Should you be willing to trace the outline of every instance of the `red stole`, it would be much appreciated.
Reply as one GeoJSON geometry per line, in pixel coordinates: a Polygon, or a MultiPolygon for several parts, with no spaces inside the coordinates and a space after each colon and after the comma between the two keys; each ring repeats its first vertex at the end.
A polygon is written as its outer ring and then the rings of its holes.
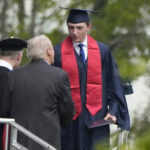
{"type": "MultiPolygon", "coordinates": [[[[86,106],[89,112],[94,116],[102,107],[102,78],[101,63],[101,59],[99,47],[97,43],[92,37],[88,35],[88,59],[87,78],[87,83],[86,102],[86,106]]],[[[63,42],[61,46],[62,67],[68,74],[69,75],[69,79],[71,86],[71,90],[72,98],[75,104],[76,112],[75,116],[73,118],[74,120],[81,114],[82,108],[80,92],[79,74],[76,60],[75,53],[73,46],[72,41],[70,37],[67,37],[63,42]]]]}

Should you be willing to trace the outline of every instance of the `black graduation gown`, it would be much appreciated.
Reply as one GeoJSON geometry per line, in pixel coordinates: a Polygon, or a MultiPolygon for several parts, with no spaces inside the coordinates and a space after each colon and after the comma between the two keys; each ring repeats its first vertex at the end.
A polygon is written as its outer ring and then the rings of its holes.
{"type": "MultiPolygon", "coordinates": [[[[108,112],[117,117],[118,121],[118,125],[122,128],[126,130],[130,130],[130,124],[128,110],[122,86],[120,83],[118,70],[117,69],[116,64],[114,60],[108,47],[105,45],[99,42],[97,42],[99,46],[101,54],[102,68],[102,109],[94,116],[91,115],[86,108],[86,89],[87,67],[87,61],[84,65],[79,57],[76,53],[76,58],[78,66],[80,82],[81,97],[82,105],[82,112],[80,116],[74,121],[72,121],[72,124],[67,128],[63,128],[62,131],[62,150],[93,150],[93,144],[98,141],[102,141],[102,139],[108,139],[109,135],[109,125],[108,125],[101,127],[97,127],[92,129],[88,129],[88,125],[93,122],[95,121],[102,120],[108,112]]],[[[55,65],[61,67],[61,49],[60,51],[61,44],[60,44],[54,48],[55,50],[55,65]]]]}
{"type": "MultiPolygon", "coordinates": [[[[6,83],[8,80],[9,69],[8,69],[5,67],[0,66],[0,107],[2,105],[1,102],[3,92],[4,94],[4,89],[6,85],[6,83]]],[[[2,138],[3,130],[3,126],[4,125],[0,124],[0,149],[2,149],[2,138]]]]}
{"type": "MultiPolygon", "coordinates": [[[[3,98],[3,107],[0,111],[0,115],[3,117],[8,117],[15,118],[16,123],[17,122],[53,146],[60,150],[60,133],[61,125],[65,125],[70,120],[71,120],[74,114],[74,106],[71,98],[69,81],[66,72],[58,68],[53,66],[49,66],[44,60],[33,60],[29,65],[13,70],[10,74],[8,84],[8,90],[3,98]]],[[[18,141],[25,146],[31,150],[43,150],[43,148],[27,138],[27,137],[19,134],[18,141]]]]}

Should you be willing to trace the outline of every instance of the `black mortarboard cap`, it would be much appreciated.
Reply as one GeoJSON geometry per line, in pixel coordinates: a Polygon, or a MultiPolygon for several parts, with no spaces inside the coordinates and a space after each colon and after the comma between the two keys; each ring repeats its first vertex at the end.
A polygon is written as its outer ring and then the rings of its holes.
{"type": "Polygon", "coordinates": [[[18,51],[22,50],[22,49],[27,47],[27,42],[23,40],[14,38],[8,38],[10,39],[5,39],[0,41],[0,50],[3,51],[18,51]]]}
{"type": "Polygon", "coordinates": [[[59,7],[63,9],[68,9],[70,11],[67,19],[67,22],[75,23],[88,22],[90,21],[90,17],[88,13],[88,12],[92,13],[96,13],[100,11],[96,11],[84,9],[73,8],[69,8],[59,7]]]}

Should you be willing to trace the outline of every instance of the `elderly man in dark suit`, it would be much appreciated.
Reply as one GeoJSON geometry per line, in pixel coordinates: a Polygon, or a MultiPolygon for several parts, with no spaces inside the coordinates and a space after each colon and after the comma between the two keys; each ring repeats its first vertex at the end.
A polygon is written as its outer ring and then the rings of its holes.
{"type": "MultiPolygon", "coordinates": [[[[1,103],[2,95],[3,95],[7,80],[8,80],[8,76],[9,72],[13,70],[13,68],[19,65],[21,61],[23,50],[23,48],[26,48],[27,44],[24,40],[13,38],[9,38],[0,41],[0,106],[2,107],[1,103]]],[[[4,125],[0,124],[0,149],[2,150],[2,138],[3,130],[3,126],[4,125]]]]}
{"type": "MultiPolygon", "coordinates": [[[[45,35],[41,35],[29,40],[28,44],[27,55],[31,59],[31,63],[23,67],[17,69],[11,72],[8,84],[8,89],[3,99],[3,107],[0,111],[1,116],[15,118],[16,122],[20,123],[23,126],[53,146],[58,150],[60,150],[60,135],[61,125],[64,126],[68,124],[71,120],[74,114],[74,105],[71,97],[69,81],[68,78],[67,73],[59,68],[50,65],[54,62],[54,51],[51,42],[45,35]]],[[[32,141],[26,138],[25,136],[21,135],[19,138],[19,142],[28,148],[32,150],[42,150],[42,147],[38,145],[32,141]]]]}

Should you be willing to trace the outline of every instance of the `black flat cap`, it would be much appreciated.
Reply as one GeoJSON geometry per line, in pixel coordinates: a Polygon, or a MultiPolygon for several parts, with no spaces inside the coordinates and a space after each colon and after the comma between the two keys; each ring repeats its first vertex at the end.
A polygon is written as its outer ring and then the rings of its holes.
{"type": "Polygon", "coordinates": [[[63,9],[68,9],[70,11],[67,19],[67,22],[75,23],[88,22],[90,21],[90,17],[88,13],[88,12],[91,13],[97,13],[100,11],[96,11],[85,9],[71,8],[69,8],[59,7],[63,9]]]}
{"type": "Polygon", "coordinates": [[[14,38],[8,38],[10,39],[5,39],[0,41],[0,50],[3,51],[19,51],[23,49],[23,48],[27,48],[27,42],[23,40],[14,38]]]}

